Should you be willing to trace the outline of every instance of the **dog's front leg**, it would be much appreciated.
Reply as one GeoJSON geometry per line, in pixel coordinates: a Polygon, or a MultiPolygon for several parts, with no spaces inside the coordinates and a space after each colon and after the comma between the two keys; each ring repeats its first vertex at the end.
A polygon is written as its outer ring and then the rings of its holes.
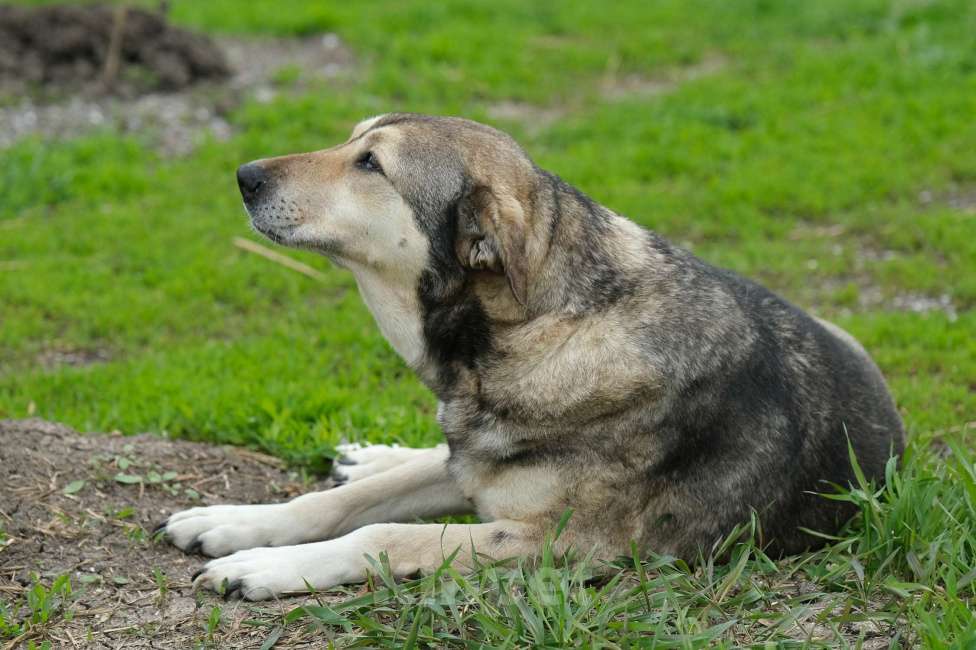
{"type": "Polygon", "coordinates": [[[363,582],[372,566],[366,556],[378,558],[382,552],[387,554],[394,577],[405,577],[419,572],[432,573],[457,549],[453,565],[460,570],[470,570],[473,565],[472,551],[493,559],[534,555],[540,550],[541,538],[536,527],[510,520],[497,520],[487,524],[376,524],[366,526],[339,538],[323,542],[274,548],[255,548],[211,561],[194,577],[193,587],[224,591],[226,597],[241,597],[251,600],[262,600],[285,594],[308,592],[308,585],[317,590],[327,589],[336,585],[363,582]]]}
{"type": "Polygon", "coordinates": [[[303,495],[283,504],[249,505],[223,505],[194,508],[173,514],[160,528],[175,545],[188,552],[197,550],[210,557],[218,557],[244,549],[269,546],[285,546],[337,537],[371,523],[409,521],[419,518],[471,512],[472,507],[448,473],[446,463],[449,452],[445,446],[431,449],[400,465],[335,489],[303,495]]]}

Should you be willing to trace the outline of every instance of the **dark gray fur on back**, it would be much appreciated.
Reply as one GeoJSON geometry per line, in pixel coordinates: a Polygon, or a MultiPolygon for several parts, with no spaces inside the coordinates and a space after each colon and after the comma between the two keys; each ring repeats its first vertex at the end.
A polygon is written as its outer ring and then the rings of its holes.
{"type": "MultiPolygon", "coordinates": [[[[529,169],[519,198],[546,253],[533,261],[526,304],[511,307],[517,318],[493,316],[501,307],[484,302],[501,280],[494,274],[467,269],[456,254],[455,243],[469,192],[477,183],[469,160],[449,154],[460,141],[498,138],[516,157],[525,155],[504,135],[473,123],[445,120],[435,125],[436,136],[413,143],[405,137],[403,155],[423,158],[423,178],[402,181],[398,189],[415,210],[420,227],[431,241],[431,262],[417,289],[423,309],[426,361],[416,370],[442,401],[439,418],[451,447],[450,467],[463,485],[522,468],[540,468],[566,482],[548,515],[555,521],[566,506],[576,510],[571,522],[578,544],[593,543],[611,552],[626,552],[631,538],[644,548],[693,558],[757,512],[764,542],[774,554],[797,552],[823,542],[800,529],[834,532],[853,513],[845,503],[816,495],[853,482],[848,440],[866,476],[881,482],[887,460],[903,451],[903,426],[879,370],[860,347],[766,289],[731,272],[715,268],[651,232],[638,229],[555,176],[519,159],[529,169]],[[532,376],[540,363],[554,364],[546,382],[526,379],[524,392],[505,390],[505,383],[532,376]],[[553,360],[572,353],[571,360],[558,364],[553,360]]],[[[385,119],[403,121],[433,119],[397,115],[385,119]]]]}

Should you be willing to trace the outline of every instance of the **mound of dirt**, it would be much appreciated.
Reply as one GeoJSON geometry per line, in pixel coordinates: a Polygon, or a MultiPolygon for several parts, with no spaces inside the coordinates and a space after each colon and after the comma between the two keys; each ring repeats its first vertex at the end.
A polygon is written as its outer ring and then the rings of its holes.
{"type": "Polygon", "coordinates": [[[59,139],[78,137],[93,130],[104,129],[135,137],[166,156],[186,155],[208,136],[222,142],[233,134],[229,114],[246,99],[269,102],[280,92],[306,91],[314,84],[335,84],[353,67],[355,57],[336,34],[326,33],[293,38],[205,36],[169,26],[160,15],[133,9],[127,10],[120,30],[118,66],[111,82],[107,82],[108,58],[118,9],[99,6],[47,6],[35,8],[0,5],[0,150],[30,135],[59,139]]]}
{"type": "MultiPolygon", "coordinates": [[[[20,619],[29,616],[24,597],[35,579],[49,587],[58,576],[68,575],[74,592],[49,623],[35,627],[20,639],[0,642],[0,648],[19,647],[31,639],[52,641],[54,647],[190,648],[205,640],[223,647],[259,647],[269,630],[240,623],[245,619],[267,619],[303,603],[300,598],[255,608],[247,603],[224,603],[211,595],[191,593],[189,578],[204,558],[185,555],[167,543],[149,538],[155,525],[173,511],[197,505],[283,501],[302,492],[328,487],[326,483],[305,484],[294,474],[286,472],[278,459],[243,449],[172,440],[153,435],[81,435],[62,425],[35,419],[18,421],[0,420],[0,531],[0,601],[20,619]],[[221,621],[210,640],[206,625],[214,604],[222,606],[221,621]]],[[[279,648],[310,641],[300,628],[288,631],[279,648]]]]}
{"type": "Polygon", "coordinates": [[[162,15],[138,9],[97,5],[68,6],[54,5],[31,7],[0,5],[0,82],[7,84],[57,86],[73,89],[85,87],[97,82],[103,91],[110,88],[122,92],[154,90],[178,90],[199,81],[225,79],[231,72],[222,51],[207,36],[169,25],[162,15]]]}

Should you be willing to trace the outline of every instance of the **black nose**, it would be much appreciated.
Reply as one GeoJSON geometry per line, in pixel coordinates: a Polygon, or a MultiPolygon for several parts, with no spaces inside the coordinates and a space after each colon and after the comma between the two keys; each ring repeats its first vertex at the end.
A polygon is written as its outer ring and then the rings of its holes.
{"type": "Polygon", "coordinates": [[[260,193],[262,189],[267,185],[268,177],[267,171],[258,163],[248,163],[239,167],[237,171],[237,181],[244,201],[248,203],[252,202],[260,193]]]}

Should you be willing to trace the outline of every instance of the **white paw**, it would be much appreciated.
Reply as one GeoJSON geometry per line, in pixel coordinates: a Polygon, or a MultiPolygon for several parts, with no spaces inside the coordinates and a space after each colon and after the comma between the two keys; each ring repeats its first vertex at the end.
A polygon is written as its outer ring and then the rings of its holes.
{"type": "Polygon", "coordinates": [[[166,537],[176,546],[187,552],[199,551],[208,556],[220,557],[240,550],[268,546],[280,546],[301,541],[301,524],[286,504],[264,505],[223,505],[193,508],[175,513],[156,530],[165,530],[166,537]]]}
{"type": "Polygon", "coordinates": [[[194,576],[193,587],[207,589],[223,594],[225,598],[243,598],[254,601],[269,599],[283,594],[306,593],[310,584],[316,590],[328,589],[337,585],[364,580],[368,565],[360,545],[348,537],[322,542],[274,548],[255,548],[210,561],[194,576]]]}
{"type": "Polygon", "coordinates": [[[419,448],[401,447],[397,445],[375,445],[361,446],[355,443],[336,446],[341,455],[335,461],[331,475],[334,480],[340,484],[356,481],[374,475],[431,452],[431,448],[419,448]]]}

